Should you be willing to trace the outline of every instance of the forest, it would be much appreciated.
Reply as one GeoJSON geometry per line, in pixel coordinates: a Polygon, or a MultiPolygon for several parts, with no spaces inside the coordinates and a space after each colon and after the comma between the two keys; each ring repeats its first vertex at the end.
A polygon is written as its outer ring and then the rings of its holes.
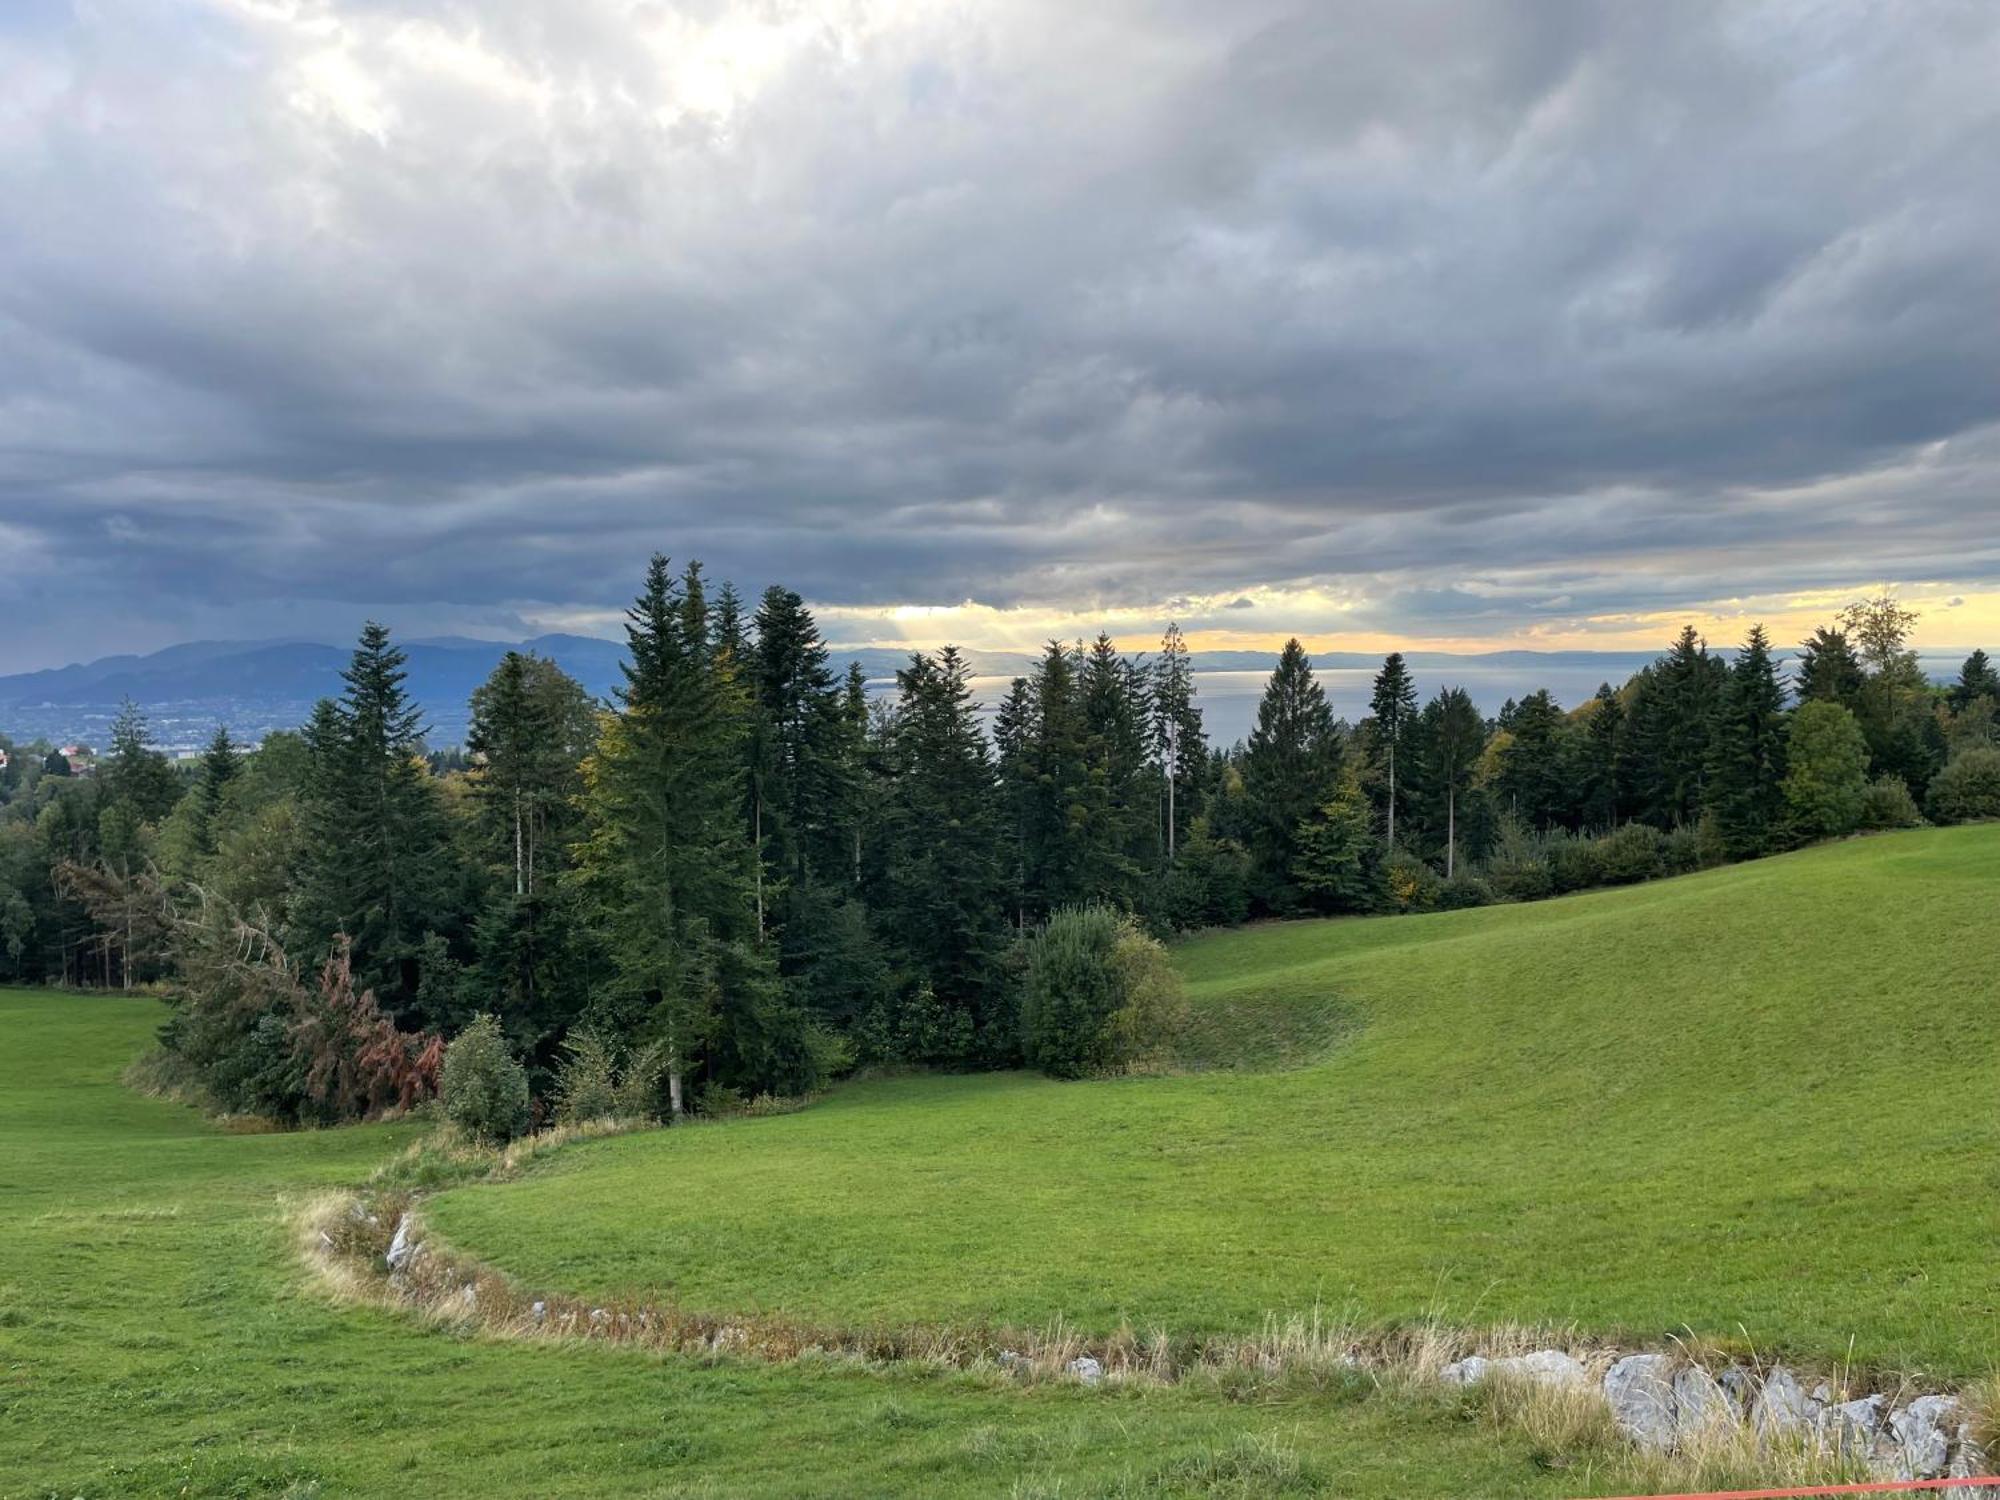
{"type": "Polygon", "coordinates": [[[800,595],[775,585],[750,609],[734,590],[656,556],[627,615],[625,684],[598,703],[547,659],[510,652],[473,696],[464,746],[431,749],[387,629],[365,626],[343,683],[301,729],[243,748],[223,729],[200,760],[179,767],[151,748],[144,716],[129,704],[100,759],[78,766],[49,745],[0,743],[0,981],[157,990],[172,1003],[151,1077],[222,1110],[325,1123],[407,1107],[437,1092],[449,1056],[486,1049],[520,1073],[519,1125],[558,1108],[585,1058],[626,1109],[679,1117],[805,1094],[861,1066],[1086,1070],[1112,1054],[1051,1043],[1052,1003],[1081,981],[1047,939],[1116,945],[1260,918],[1402,912],[1522,900],[1689,871],[1864,830],[2000,816],[2000,674],[1975,650],[1948,687],[1929,682],[1908,642],[1916,618],[1890,595],[1855,603],[1800,645],[1787,672],[1761,627],[1719,652],[1688,628],[1633,678],[1569,709],[1536,691],[1487,720],[1456,687],[1420,703],[1401,655],[1386,657],[1360,723],[1337,721],[1298,640],[1279,655],[1247,742],[1209,745],[1181,631],[1140,657],[1096,641],[1052,644],[986,715],[956,649],[914,653],[888,693],[870,695],[857,667],[841,673],[800,595]]]}

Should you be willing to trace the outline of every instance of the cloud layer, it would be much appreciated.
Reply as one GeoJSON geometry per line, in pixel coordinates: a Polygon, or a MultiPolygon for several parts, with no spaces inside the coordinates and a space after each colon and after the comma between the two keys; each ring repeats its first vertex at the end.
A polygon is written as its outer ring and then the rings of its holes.
{"type": "Polygon", "coordinates": [[[1974,601],[2000,595],[2000,93],[2000,12],[1979,0],[1612,6],[1556,0],[1138,4],[568,0],[28,1],[0,28],[0,595],[10,667],[185,635],[344,631],[368,608],[415,630],[598,627],[630,591],[645,551],[698,555],[750,588],[780,578],[827,607],[846,635],[1027,632],[1100,613],[1140,630],[1171,610],[1219,633],[1296,629],[1463,640],[1617,638],[1673,610],[1759,608],[1888,578],[1974,601]]]}

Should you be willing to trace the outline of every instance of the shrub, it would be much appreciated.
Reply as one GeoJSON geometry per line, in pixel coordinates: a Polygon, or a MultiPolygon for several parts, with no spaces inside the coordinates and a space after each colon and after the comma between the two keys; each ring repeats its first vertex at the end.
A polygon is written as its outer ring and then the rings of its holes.
{"type": "Polygon", "coordinates": [[[1610,885],[1633,883],[1656,877],[1661,871],[1661,835],[1658,830],[1644,823],[1626,823],[1596,842],[1596,859],[1604,881],[1610,885]]]}
{"type": "Polygon", "coordinates": [[[1548,867],[1555,891],[1564,894],[1605,884],[1606,877],[1598,841],[1583,837],[1561,836],[1550,839],[1547,844],[1548,867]]]}
{"type": "Polygon", "coordinates": [[[1021,1004],[1022,1049],[1029,1062],[1055,1077],[1076,1078],[1123,1068],[1169,1045],[1184,1012],[1177,978],[1159,944],[1139,930],[1130,918],[1105,905],[1062,907],[1030,938],[1021,1004]]]}
{"type": "Polygon", "coordinates": [[[1470,873],[1458,873],[1440,884],[1436,904],[1439,910],[1454,910],[1491,905],[1495,899],[1493,890],[1484,879],[1470,873]]]}
{"type": "Polygon", "coordinates": [[[1782,786],[1794,827],[1807,837],[1836,836],[1852,832],[1858,824],[1866,782],[1867,742],[1851,711],[1837,703],[1818,699],[1801,705],[1793,714],[1788,732],[1788,771],[1782,786]]]}
{"type": "Polygon", "coordinates": [[[588,1027],[579,1027],[571,1031],[562,1044],[563,1055],[557,1066],[554,1090],[556,1118],[564,1124],[613,1116],[617,1111],[617,1050],[608,1038],[588,1027]]]}
{"type": "Polygon", "coordinates": [[[1882,830],[1912,827],[1921,822],[1921,815],[1905,781],[1900,776],[1885,774],[1869,784],[1863,795],[1859,826],[1865,829],[1882,830]]]}
{"type": "Polygon", "coordinates": [[[1975,748],[1961,753],[1932,779],[1928,799],[1931,816],[1941,822],[2000,817],[2000,748],[1975,748]]]}
{"type": "Polygon", "coordinates": [[[1384,871],[1385,885],[1391,905],[1399,911],[1419,911],[1429,909],[1435,905],[1438,897],[1440,882],[1436,873],[1427,863],[1405,850],[1397,849],[1387,858],[1384,871]]]}
{"type": "Polygon", "coordinates": [[[527,1073],[510,1053],[497,1019],[488,1013],[477,1017],[446,1048],[442,1077],[442,1104],[445,1117],[471,1136],[482,1140],[503,1142],[524,1133],[530,1123],[527,1073]]]}
{"type": "Polygon", "coordinates": [[[1705,856],[1708,851],[1708,841],[1698,825],[1677,825],[1659,840],[1659,861],[1662,872],[1668,875],[1676,875],[1694,872],[1710,862],[1705,856]]]}
{"type": "Polygon", "coordinates": [[[1540,839],[1517,818],[1510,815],[1503,822],[1498,843],[1485,865],[1485,878],[1498,898],[1515,901],[1530,901],[1546,898],[1554,892],[1553,876],[1540,839]]]}

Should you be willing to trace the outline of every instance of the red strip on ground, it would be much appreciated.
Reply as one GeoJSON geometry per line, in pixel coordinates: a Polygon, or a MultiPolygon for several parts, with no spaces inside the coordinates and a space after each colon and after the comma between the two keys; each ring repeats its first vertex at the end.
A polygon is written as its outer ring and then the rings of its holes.
{"type": "Polygon", "coordinates": [[[1615,1500],[1794,1500],[1799,1497],[1881,1494],[1900,1494],[1981,1487],[2000,1487],[2000,1476],[1880,1482],[1829,1486],[1688,1493],[1663,1495],[1615,1497],[1615,1500]]]}

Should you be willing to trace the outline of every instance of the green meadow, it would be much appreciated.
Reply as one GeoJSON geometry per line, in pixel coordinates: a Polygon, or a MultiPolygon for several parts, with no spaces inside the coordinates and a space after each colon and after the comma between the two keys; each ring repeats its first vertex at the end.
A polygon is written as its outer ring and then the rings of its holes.
{"type": "MultiPolygon", "coordinates": [[[[1971,1378],[2000,1363],[1995,1150],[2000,1130],[2000,827],[1876,837],[1621,891],[1436,916],[1261,926],[1178,947],[1211,1070],[1064,1085],[1023,1076],[917,1077],[848,1084],[805,1112],[591,1142],[551,1154],[517,1180],[452,1189],[426,1210],[445,1237],[539,1287],[667,1294],[691,1306],[853,1324],[930,1322],[1254,1332],[1266,1313],[1318,1306],[1359,1323],[1567,1321],[1592,1334],[1653,1339],[1685,1329],[1801,1357],[1971,1378]]],[[[805,1362],[776,1366],[467,1336],[328,1298],[297,1260],[289,1215],[318,1191],[359,1182],[418,1135],[416,1124],[237,1134],[117,1081],[165,1012],[152,1001],[0,990],[0,1497],[181,1496],[1187,1495],[1492,1496],[1603,1493],[1609,1477],[1561,1464],[1483,1416],[1474,1394],[1380,1390],[1364,1378],[1253,1389],[1017,1387],[994,1375],[805,1362]]]]}
{"type": "Polygon", "coordinates": [[[448,1238],[534,1283],[589,1293],[658,1292],[700,1309],[778,1312],[840,1324],[922,1321],[1253,1332],[1266,1314],[1318,1306],[1367,1325],[1422,1318],[1573,1323],[1588,1332],[1653,1341],[1685,1330],[1809,1360],[1843,1360],[1948,1378],[1985,1374],[2000,1351],[2000,1198],[2000,828],[1979,826],[1854,840],[1669,881],[1539,903],[1423,916],[1273,924],[1197,939],[1175,950],[1198,1016],[1220,1013],[1254,1056],[1285,1056],[1300,1033],[1332,1038],[1322,1056],[1288,1068],[1064,1084],[1024,1075],[909,1078],[849,1085],[805,1113],[615,1139],[576,1148],[520,1181],[446,1193],[429,1213],[448,1238]]]}

